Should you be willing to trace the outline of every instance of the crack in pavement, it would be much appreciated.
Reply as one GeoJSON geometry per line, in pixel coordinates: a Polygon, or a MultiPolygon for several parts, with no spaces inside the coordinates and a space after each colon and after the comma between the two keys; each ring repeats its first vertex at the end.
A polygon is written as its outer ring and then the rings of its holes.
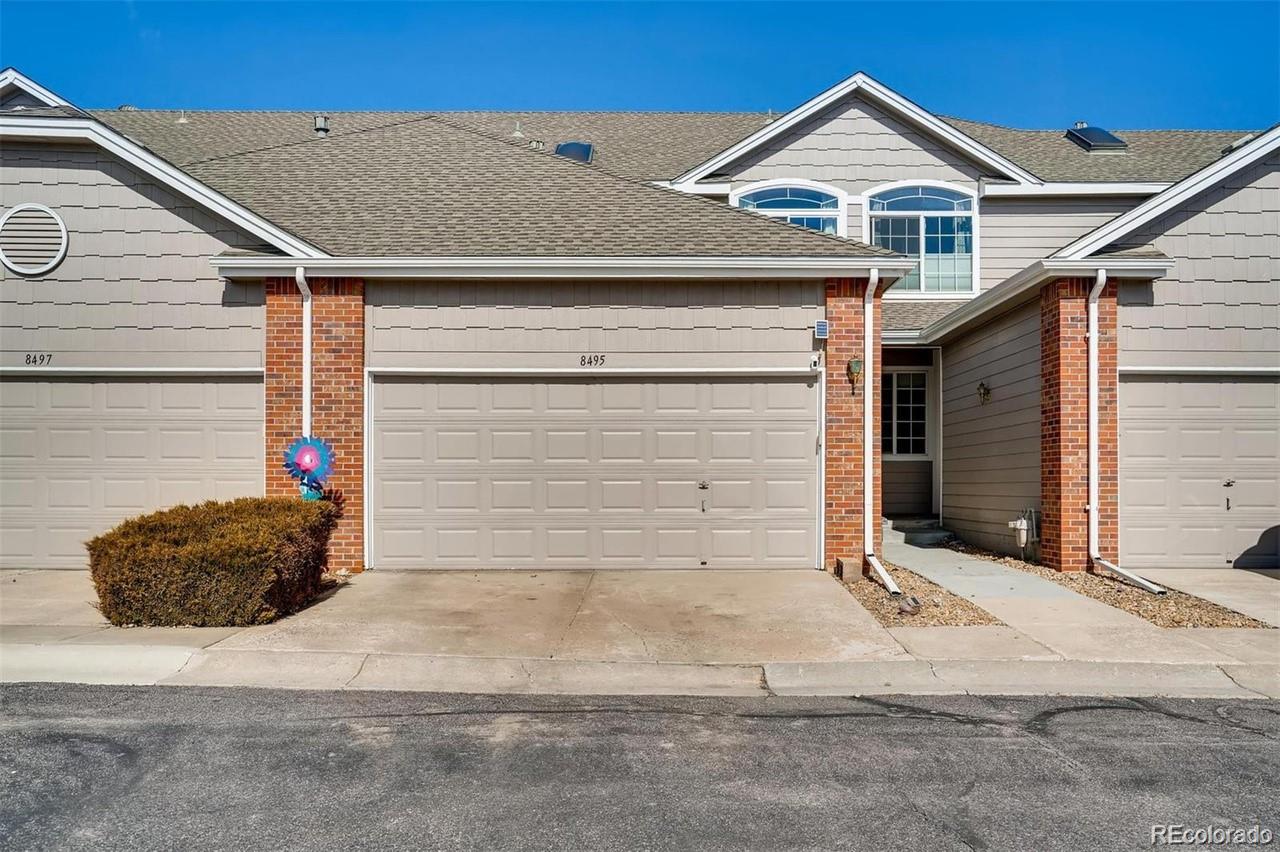
{"type": "Polygon", "coordinates": [[[589,591],[596,577],[597,571],[592,571],[589,576],[587,584],[584,587],[578,604],[572,616],[558,640],[548,659],[556,659],[559,652],[568,634],[572,628],[583,608],[589,591]]]}

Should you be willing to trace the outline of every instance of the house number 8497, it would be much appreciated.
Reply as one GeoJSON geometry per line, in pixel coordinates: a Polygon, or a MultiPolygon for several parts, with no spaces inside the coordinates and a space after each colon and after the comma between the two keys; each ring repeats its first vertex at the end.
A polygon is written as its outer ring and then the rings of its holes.
{"type": "Polygon", "coordinates": [[[580,355],[580,366],[589,367],[599,367],[604,366],[606,359],[605,354],[580,355]]]}

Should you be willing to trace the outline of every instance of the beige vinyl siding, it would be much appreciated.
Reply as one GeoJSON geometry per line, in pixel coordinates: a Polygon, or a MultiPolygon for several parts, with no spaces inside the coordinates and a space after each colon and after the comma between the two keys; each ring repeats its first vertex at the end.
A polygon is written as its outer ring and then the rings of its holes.
{"type": "Polygon", "coordinates": [[[1068,244],[1136,206],[1140,198],[1023,199],[983,198],[980,203],[980,250],[982,269],[982,289],[989,289],[1038,260],[1047,257],[1068,244]]]}
{"type": "MultiPolygon", "coordinates": [[[[781,178],[802,178],[826,183],[856,195],[883,183],[904,180],[927,179],[954,183],[975,190],[981,170],[931,137],[893,117],[871,103],[855,96],[839,103],[749,155],[728,170],[734,188],[757,181],[781,178]]],[[[850,204],[847,236],[861,239],[861,208],[850,204]]]]}
{"type": "Polygon", "coordinates": [[[257,242],[96,148],[5,144],[0,152],[0,208],[28,202],[47,205],[61,215],[69,232],[67,257],[48,274],[22,277],[4,268],[0,298],[0,344],[4,366],[22,366],[27,353],[51,353],[53,367],[262,367],[264,305],[260,285],[222,282],[208,263],[210,257],[232,248],[257,248],[257,242]]]}
{"type": "Polygon", "coordinates": [[[579,369],[582,356],[604,355],[604,368],[775,367],[808,367],[814,350],[813,325],[824,316],[822,284],[818,282],[648,282],[428,281],[379,283],[367,290],[368,362],[371,368],[511,368],[579,369]]]}
{"type": "Polygon", "coordinates": [[[996,551],[1017,554],[1017,546],[1006,524],[1026,508],[1040,508],[1040,323],[1039,300],[1031,300],[952,341],[943,348],[943,525],[968,542],[996,551]],[[981,405],[977,392],[980,382],[992,390],[989,401],[981,405]]]}
{"type": "Polygon", "coordinates": [[[885,456],[883,464],[883,514],[888,517],[910,515],[929,515],[932,511],[933,462],[929,460],[895,460],[885,456]]]}
{"type": "Polygon", "coordinates": [[[1120,367],[1182,367],[1186,366],[1269,367],[1280,365],[1280,155],[1274,155],[1236,174],[1123,240],[1124,245],[1149,244],[1175,259],[1175,267],[1168,277],[1149,285],[1124,285],[1119,292],[1120,367]]]}

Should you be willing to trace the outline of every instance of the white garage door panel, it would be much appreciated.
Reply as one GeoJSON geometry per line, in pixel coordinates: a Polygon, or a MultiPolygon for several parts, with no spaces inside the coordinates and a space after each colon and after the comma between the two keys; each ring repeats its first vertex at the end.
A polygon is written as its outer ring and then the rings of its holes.
{"type": "Polygon", "coordinates": [[[816,387],[812,379],[681,380],[443,381],[387,377],[374,383],[372,562],[376,566],[412,568],[485,567],[813,567],[816,541],[816,387]]]}
{"type": "Polygon", "coordinates": [[[1132,567],[1280,567],[1278,527],[1280,523],[1280,384],[1272,379],[1249,378],[1208,380],[1131,378],[1121,382],[1120,393],[1121,562],[1132,567]]]}
{"type": "Polygon", "coordinates": [[[0,566],[24,568],[85,567],[84,541],[128,517],[164,506],[263,494],[263,388],[256,378],[153,380],[112,378],[47,380],[7,378],[0,387],[0,566]]]}

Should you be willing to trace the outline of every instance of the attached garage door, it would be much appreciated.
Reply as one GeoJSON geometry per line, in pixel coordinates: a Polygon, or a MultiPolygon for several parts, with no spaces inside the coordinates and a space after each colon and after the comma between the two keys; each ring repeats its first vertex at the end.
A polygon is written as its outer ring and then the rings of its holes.
{"type": "Polygon", "coordinates": [[[1155,379],[1145,377],[1122,380],[1120,387],[1120,496],[1122,564],[1131,567],[1280,567],[1280,384],[1273,379],[1243,377],[1231,380],[1155,379]]]}
{"type": "Polygon", "coordinates": [[[263,494],[263,389],[259,379],[200,379],[150,380],[69,378],[51,381],[33,378],[3,380],[0,387],[0,564],[7,568],[83,568],[87,562],[83,542],[128,517],[157,508],[176,504],[263,494]]]}
{"type": "Polygon", "coordinates": [[[817,474],[816,382],[813,378],[524,380],[385,378],[373,385],[372,506],[372,565],[387,568],[692,568],[812,568],[816,562],[817,474]]]}

